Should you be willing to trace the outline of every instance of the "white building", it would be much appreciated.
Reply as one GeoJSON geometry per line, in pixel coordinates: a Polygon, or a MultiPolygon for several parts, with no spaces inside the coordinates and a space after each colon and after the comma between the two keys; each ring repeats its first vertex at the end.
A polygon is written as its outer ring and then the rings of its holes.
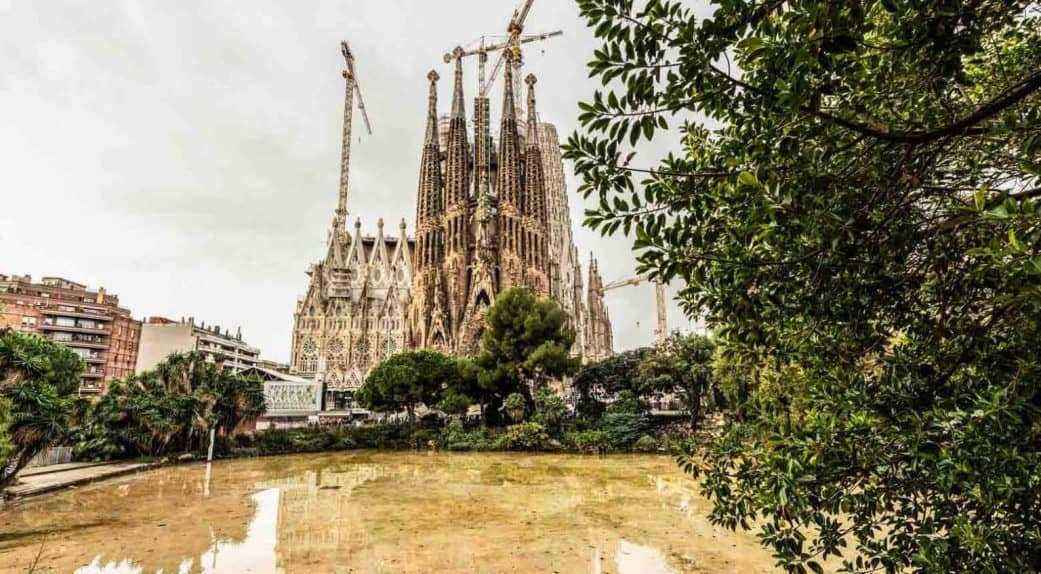
{"type": "Polygon", "coordinates": [[[223,356],[225,366],[235,372],[240,372],[257,364],[259,360],[260,350],[243,342],[240,330],[234,335],[216,325],[208,327],[203,323],[197,325],[192,317],[187,320],[175,321],[161,317],[150,317],[141,327],[140,347],[137,357],[136,372],[140,373],[154,368],[170,354],[197,351],[206,352],[211,360],[217,355],[223,356]]]}

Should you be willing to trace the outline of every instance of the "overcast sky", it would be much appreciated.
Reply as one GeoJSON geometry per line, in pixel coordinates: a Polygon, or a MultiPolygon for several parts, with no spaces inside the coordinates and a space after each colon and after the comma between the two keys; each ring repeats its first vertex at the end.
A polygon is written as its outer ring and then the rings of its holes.
{"type": "MultiPolygon", "coordinates": [[[[291,2],[276,0],[170,2],[163,0],[0,0],[0,273],[61,276],[115,293],[135,316],[192,317],[229,328],[242,327],[244,338],[269,358],[288,361],[293,307],[307,286],[306,266],[321,257],[337,194],[343,87],[340,39],[349,40],[374,134],[362,136],[356,121],[352,160],[350,209],[370,234],[381,216],[394,232],[401,218],[413,222],[428,70],[439,70],[441,111],[449,109],[451,68],[440,56],[458,44],[471,44],[483,34],[503,34],[515,0],[322,0],[291,2]]],[[[563,139],[576,129],[577,104],[598,86],[585,72],[595,44],[571,0],[542,0],[531,10],[526,32],[563,30],[565,36],[527,47],[525,71],[537,74],[540,119],[555,123],[563,139]]],[[[610,291],[607,296],[618,350],[649,344],[655,327],[653,286],[610,291]]],[[[628,238],[605,238],[580,227],[584,206],[571,165],[566,163],[571,210],[584,268],[589,251],[596,253],[606,282],[633,274],[634,263],[628,238]]],[[[466,69],[467,113],[471,115],[476,75],[473,61],[466,69]]],[[[670,328],[690,328],[675,304],[670,302],[670,328]]],[[[497,118],[501,99],[494,95],[493,118],[497,118]]]]}

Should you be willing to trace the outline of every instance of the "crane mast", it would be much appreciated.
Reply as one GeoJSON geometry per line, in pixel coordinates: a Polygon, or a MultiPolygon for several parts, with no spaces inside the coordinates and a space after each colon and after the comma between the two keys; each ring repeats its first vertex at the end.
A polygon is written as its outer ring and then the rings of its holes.
{"type": "Polygon", "coordinates": [[[649,275],[641,275],[633,277],[627,278],[614,281],[605,285],[599,289],[600,295],[608,291],[625,287],[640,285],[645,282],[653,281],[655,285],[656,307],[656,315],[657,321],[655,333],[656,337],[656,341],[659,346],[664,344],[667,334],[667,313],[665,288],[664,283],[656,280],[652,280],[649,275]]]}
{"type": "MultiPolygon", "coordinates": [[[[508,41],[486,44],[488,36],[482,36],[480,45],[474,48],[465,49],[460,46],[451,51],[444,54],[443,59],[445,63],[450,63],[455,59],[477,55],[479,62],[478,83],[479,95],[486,98],[490,91],[491,86],[502,67],[502,59],[498,60],[492,71],[491,77],[486,81],[486,71],[487,55],[510,47],[512,42],[508,41]]],[[[551,32],[519,36],[518,44],[525,44],[544,40],[564,35],[562,30],[556,30],[551,32]]]]}
{"type": "Polygon", "coordinates": [[[338,232],[342,232],[348,215],[349,169],[351,149],[354,97],[357,93],[358,104],[367,132],[371,135],[372,129],[357,82],[354,66],[354,56],[347,42],[341,40],[341,52],[345,61],[345,68],[342,74],[345,80],[345,97],[341,157],[341,166],[335,226],[338,232]]]}
{"type": "Polygon", "coordinates": [[[519,119],[523,119],[523,106],[524,98],[521,97],[520,48],[522,44],[540,41],[563,35],[561,30],[546,33],[526,35],[522,34],[524,23],[535,0],[525,0],[524,4],[514,12],[507,27],[507,39],[503,42],[486,44],[487,37],[482,36],[478,47],[466,50],[459,47],[444,55],[444,61],[448,63],[455,59],[477,54],[479,66],[478,81],[479,97],[486,98],[504,63],[507,50],[512,50],[514,54],[514,85],[506,88],[514,90],[514,98],[519,119]],[[501,52],[487,80],[485,70],[488,54],[494,52],[501,52]]]}

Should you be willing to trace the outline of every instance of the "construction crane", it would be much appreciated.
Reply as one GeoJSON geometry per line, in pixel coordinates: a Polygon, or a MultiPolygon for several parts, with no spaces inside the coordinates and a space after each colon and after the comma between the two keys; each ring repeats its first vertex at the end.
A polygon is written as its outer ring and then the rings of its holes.
{"type": "Polygon", "coordinates": [[[354,64],[354,56],[347,42],[341,40],[341,51],[345,61],[346,68],[342,74],[345,80],[345,102],[343,126],[343,136],[341,152],[341,168],[338,203],[336,214],[338,228],[342,230],[348,214],[347,208],[350,152],[351,152],[352,122],[354,96],[357,94],[358,108],[361,113],[368,134],[372,135],[372,126],[366,111],[360,89],[357,82],[354,64]]]}
{"type": "MultiPolygon", "coordinates": [[[[490,87],[502,66],[502,58],[497,62],[490,78],[486,80],[485,65],[487,61],[487,54],[505,49],[512,45],[513,40],[493,43],[485,43],[490,39],[497,36],[482,36],[477,47],[466,49],[460,46],[445,54],[443,58],[445,63],[450,63],[455,59],[476,55],[479,57],[479,70],[478,85],[480,97],[486,97],[490,91],[490,87]]],[[[557,30],[553,32],[518,36],[517,43],[523,44],[544,40],[564,35],[562,30],[557,30]]]]}
{"type": "Polygon", "coordinates": [[[665,288],[663,283],[656,280],[652,280],[649,275],[640,275],[633,277],[617,280],[604,285],[599,289],[599,293],[602,294],[608,291],[620,288],[639,285],[645,282],[653,281],[655,285],[657,321],[657,327],[655,331],[656,341],[659,346],[664,344],[667,334],[667,314],[665,288]]]}
{"type": "Polygon", "coordinates": [[[506,41],[493,44],[485,44],[488,37],[482,36],[480,46],[467,50],[458,47],[444,56],[445,62],[448,63],[455,59],[473,55],[478,55],[479,71],[479,96],[483,98],[487,97],[496,78],[506,58],[507,50],[513,50],[515,57],[513,61],[514,71],[513,85],[507,88],[513,89],[518,117],[522,117],[523,98],[521,96],[520,45],[563,35],[561,30],[540,34],[522,35],[523,26],[533,4],[534,0],[525,0],[522,6],[516,9],[507,27],[506,41]],[[485,69],[488,53],[499,51],[500,55],[494,66],[489,78],[485,80],[485,69]]]}
{"type": "MultiPolygon", "coordinates": [[[[534,0],[525,0],[524,4],[515,11],[507,27],[507,31],[511,45],[507,50],[501,51],[498,59],[492,71],[490,82],[492,84],[502,65],[507,59],[508,49],[512,54],[513,73],[512,78],[513,86],[505,86],[504,89],[512,89],[515,102],[522,102],[521,91],[521,53],[519,39],[527,17],[533,4],[534,0]]],[[[519,120],[523,118],[522,104],[514,106],[519,120]]]]}

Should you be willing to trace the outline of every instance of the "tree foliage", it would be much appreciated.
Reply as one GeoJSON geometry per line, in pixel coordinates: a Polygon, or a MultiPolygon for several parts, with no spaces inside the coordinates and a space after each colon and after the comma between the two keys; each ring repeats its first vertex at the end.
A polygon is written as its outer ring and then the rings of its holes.
{"type": "Polygon", "coordinates": [[[162,456],[172,452],[190,450],[204,444],[211,428],[222,434],[232,431],[243,421],[264,413],[263,385],[259,380],[242,376],[224,369],[219,356],[216,361],[208,360],[207,354],[199,352],[171,354],[153,370],[134,375],[124,380],[110,382],[108,393],[93,404],[87,406],[79,416],[75,432],[77,457],[102,460],[132,456],[162,456]]]}
{"type": "Polygon", "coordinates": [[[0,458],[0,488],[13,482],[17,474],[38,453],[66,436],[72,408],[79,385],[79,377],[84,365],[75,353],[55,343],[30,334],[0,329],[0,398],[4,403],[0,408],[7,410],[6,421],[0,420],[0,440],[6,440],[7,445],[0,448],[0,453],[7,451],[6,457],[0,458]]]}
{"type": "Polygon", "coordinates": [[[617,353],[599,361],[583,364],[574,377],[573,385],[581,400],[604,395],[612,395],[627,391],[639,396],[647,395],[652,391],[645,384],[645,379],[640,376],[640,367],[654,351],[650,348],[638,348],[617,353]]]}
{"type": "Polygon", "coordinates": [[[703,415],[703,404],[711,398],[713,378],[712,371],[713,351],[715,346],[712,340],[704,336],[694,334],[686,335],[675,333],[667,338],[663,344],[640,365],[638,376],[643,381],[646,388],[662,393],[671,393],[677,395],[682,401],[687,413],[691,430],[696,430],[703,415]]]}
{"type": "Polygon", "coordinates": [[[520,287],[513,287],[499,294],[486,316],[486,329],[482,338],[482,351],[475,361],[480,370],[480,386],[500,401],[510,393],[520,392],[530,399],[529,386],[537,388],[549,379],[572,374],[578,365],[578,360],[569,354],[575,336],[566,326],[566,315],[555,302],[545,299],[538,299],[529,291],[520,287]]]}
{"type": "Polygon", "coordinates": [[[578,0],[582,14],[601,42],[589,69],[605,86],[580,106],[583,131],[570,138],[565,151],[584,181],[581,192],[599,201],[585,222],[605,233],[631,233],[642,271],[687,283],[680,300],[690,315],[704,308],[736,371],[748,369],[741,391],[759,395],[706,455],[704,488],[714,502],[713,521],[731,527],[758,525],[761,540],[775,551],[780,565],[792,571],[819,570],[816,559],[843,552],[847,571],[1035,571],[1041,569],[1041,393],[1041,217],[1041,15],[1036,1],[931,1],[801,2],[718,0],[709,16],[672,0],[578,0]],[[673,153],[653,156],[652,138],[678,145],[673,153]]]}
{"type": "Polygon", "coordinates": [[[421,404],[433,407],[442,399],[444,388],[458,378],[459,371],[455,360],[439,352],[427,350],[419,350],[394,354],[371,370],[357,394],[357,398],[360,404],[373,410],[385,412],[396,412],[403,409],[407,412],[410,421],[414,420],[416,407],[421,404]]]}

